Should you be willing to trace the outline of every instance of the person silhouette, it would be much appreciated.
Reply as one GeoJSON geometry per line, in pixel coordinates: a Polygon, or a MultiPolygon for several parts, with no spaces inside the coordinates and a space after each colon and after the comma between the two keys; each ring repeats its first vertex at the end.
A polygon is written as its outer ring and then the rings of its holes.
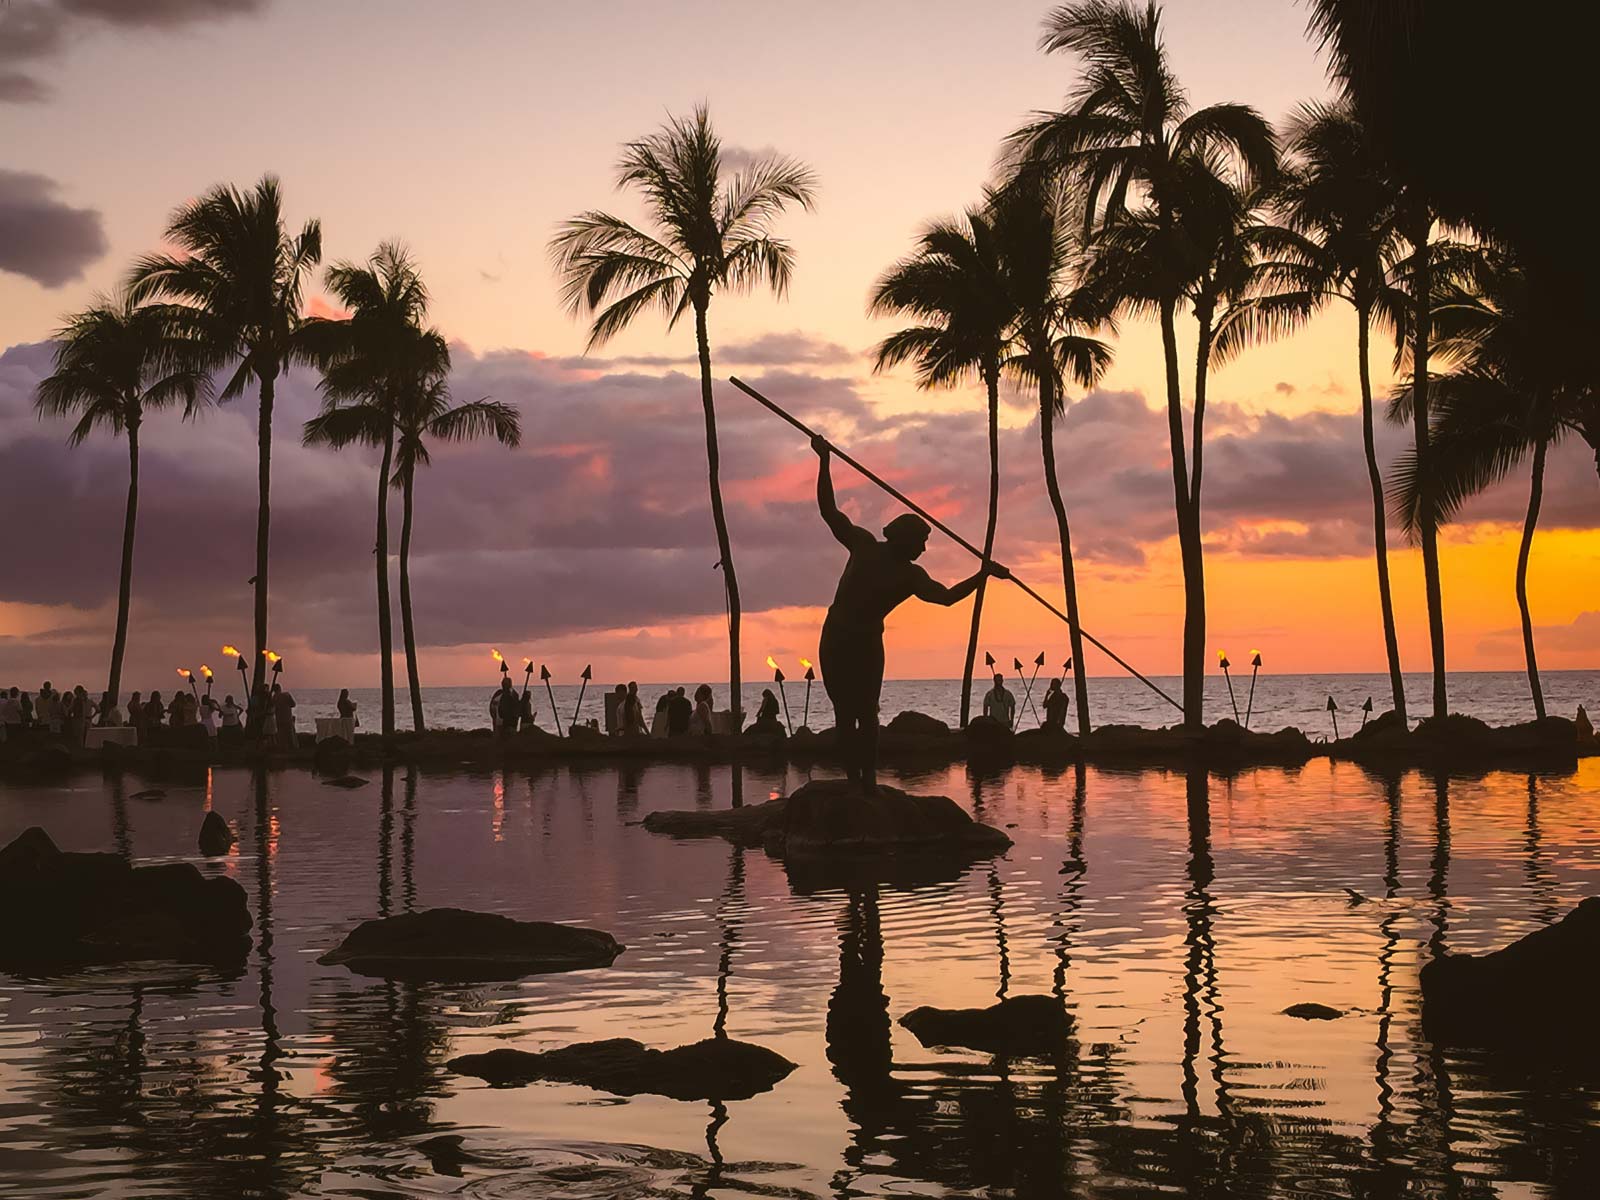
{"type": "Polygon", "coordinates": [[[876,756],[880,698],[885,666],[883,627],[887,615],[911,596],[941,606],[953,606],[971,594],[985,574],[1009,579],[1009,570],[990,559],[973,575],[950,587],[935,581],[914,561],[925,551],[931,526],[912,513],[902,513],[884,526],[882,541],[844,516],[836,505],[831,477],[831,445],[818,435],[811,444],[818,456],[817,501],[823,520],[849,555],[823,625],[819,646],[819,663],[824,687],[834,708],[840,748],[849,781],[858,783],[866,796],[876,793],[876,756]]]}
{"type": "Polygon", "coordinates": [[[1062,686],[1063,682],[1061,678],[1051,678],[1042,704],[1044,715],[1043,727],[1048,730],[1059,732],[1064,731],[1069,708],[1069,700],[1062,686]]]}
{"type": "Polygon", "coordinates": [[[982,710],[983,716],[990,718],[1009,730],[1014,727],[1016,702],[1014,696],[1005,685],[1004,674],[996,673],[993,677],[993,688],[983,697],[982,710]]]}

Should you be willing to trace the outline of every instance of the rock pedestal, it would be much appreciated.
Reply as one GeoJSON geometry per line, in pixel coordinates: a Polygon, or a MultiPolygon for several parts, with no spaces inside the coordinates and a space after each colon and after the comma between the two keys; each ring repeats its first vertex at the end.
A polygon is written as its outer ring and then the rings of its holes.
{"type": "Polygon", "coordinates": [[[913,1034],[924,1047],[958,1046],[998,1054],[1049,1057],[1062,1051],[1071,1033],[1071,1019],[1058,998],[1048,995],[1022,995],[1006,999],[984,1009],[942,1009],[923,1005],[906,1014],[899,1023],[913,1034]]]}
{"type": "Polygon", "coordinates": [[[655,1094],[686,1101],[738,1101],[768,1091],[795,1069],[795,1064],[765,1047],[726,1038],[712,1038],[664,1051],[647,1048],[635,1040],[619,1038],[578,1044],[538,1054],[507,1048],[455,1058],[447,1064],[453,1072],[480,1077],[497,1086],[513,1086],[538,1081],[575,1083],[620,1095],[655,1094]]]}
{"type": "Polygon", "coordinates": [[[624,949],[608,932],[551,923],[519,921],[505,916],[450,908],[442,908],[365,921],[347,935],[340,945],[316,960],[322,965],[343,964],[360,975],[416,981],[459,982],[515,979],[528,975],[608,966],[624,949]]]}

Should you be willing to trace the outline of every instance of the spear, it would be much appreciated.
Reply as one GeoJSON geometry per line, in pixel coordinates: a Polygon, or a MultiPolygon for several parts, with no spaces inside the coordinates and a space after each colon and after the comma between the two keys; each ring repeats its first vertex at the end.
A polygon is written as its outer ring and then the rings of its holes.
{"type": "Polygon", "coordinates": [[[770,654],[767,658],[767,664],[773,668],[775,682],[779,687],[784,713],[786,727],[790,736],[794,733],[787,705],[786,691],[784,687],[785,676],[774,659],[770,654]]]}
{"type": "Polygon", "coordinates": [[[1262,664],[1262,658],[1259,650],[1252,650],[1252,674],[1244,728],[1248,731],[1253,711],[1253,697],[1257,675],[1262,664]]]}
{"type": "MultiPolygon", "coordinates": [[[[1025,697],[1024,702],[1029,708],[1033,708],[1030,692],[1028,688],[1023,666],[1018,658],[1014,658],[1014,669],[1018,674],[1020,683],[1025,684],[1025,697]]],[[[1013,719],[1013,731],[1020,722],[1021,710],[1019,705],[1013,719]]],[[[1034,710],[1037,722],[1038,717],[1037,710],[1034,710]]]]}
{"type": "Polygon", "coordinates": [[[1373,701],[1371,696],[1369,695],[1362,708],[1363,715],[1361,728],[1363,729],[1373,708],[1373,701]]]}
{"type": "Polygon", "coordinates": [[[1231,683],[1231,675],[1229,674],[1230,662],[1224,650],[1218,650],[1219,663],[1226,680],[1236,723],[1239,723],[1239,714],[1237,709],[1236,698],[1231,683]]]}
{"type": "Polygon", "coordinates": [[[206,698],[210,700],[214,675],[210,667],[202,664],[201,671],[207,683],[206,698]]]}
{"type": "Polygon", "coordinates": [[[801,658],[800,662],[807,669],[804,677],[806,684],[805,702],[803,715],[802,728],[808,728],[809,708],[809,700],[812,684],[815,678],[814,668],[809,660],[801,658]]]}
{"type": "Polygon", "coordinates": [[[574,713],[568,727],[569,731],[577,722],[587,684],[592,678],[591,665],[586,665],[581,675],[580,693],[575,706],[574,713]]]}
{"type": "Polygon", "coordinates": [[[559,714],[556,708],[551,681],[552,676],[548,669],[547,665],[541,664],[540,669],[540,675],[546,686],[552,708],[553,720],[555,724],[558,736],[564,736],[559,719],[559,714]]]}
{"type": "Polygon", "coordinates": [[[524,661],[525,669],[525,681],[521,699],[526,700],[531,686],[531,678],[533,670],[533,663],[531,658],[525,657],[524,661]]]}
{"type": "Polygon", "coordinates": [[[1334,732],[1334,741],[1340,741],[1337,722],[1337,715],[1338,707],[1334,699],[1330,694],[1327,699],[1326,708],[1332,719],[1334,732]]]}
{"type": "Polygon", "coordinates": [[[1038,674],[1045,662],[1045,655],[1042,650],[1034,661],[1035,670],[1027,685],[1026,695],[1029,706],[1034,711],[1037,723],[1042,726],[1042,721],[1031,699],[1031,692],[1036,683],[1038,674]]]}

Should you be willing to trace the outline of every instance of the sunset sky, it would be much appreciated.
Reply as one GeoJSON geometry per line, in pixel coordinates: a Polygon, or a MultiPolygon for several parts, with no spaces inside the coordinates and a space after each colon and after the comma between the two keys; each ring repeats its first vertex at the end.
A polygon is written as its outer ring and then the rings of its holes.
{"type": "MultiPolygon", "coordinates": [[[[329,4],[315,0],[10,0],[0,14],[0,531],[0,684],[100,682],[110,642],[127,462],[124,445],[99,436],[77,451],[31,410],[61,316],[118,282],[133,255],[156,249],[169,211],[213,184],[281,176],[292,221],[322,219],[326,260],[363,258],[385,237],[408,242],[434,293],[433,319],[454,344],[457,398],[489,395],[520,407],[524,447],[444,450],[420,481],[413,567],[425,685],[489,679],[487,646],[640,680],[726,677],[724,619],[705,484],[692,329],[649,320],[588,359],[585,328],[562,312],[545,248],[560,219],[587,207],[640,215],[612,186],[617,146],[704,99],[731,150],[779,149],[811,163],[820,181],[819,209],[783,218],[799,267],[788,298],[720,296],[710,314],[715,371],[747,377],[975,537],[981,534],[985,473],[981,394],[918,392],[908,371],[873,376],[869,348],[895,326],[865,316],[867,289],[925,222],[976,200],[1004,135],[1034,109],[1057,106],[1075,80],[1072,60],[1036,51],[1042,2],[550,5],[509,2],[329,4]]],[[[1204,498],[1211,644],[1262,648],[1278,671],[1366,671],[1383,667],[1359,422],[1353,319],[1333,311],[1295,339],[1251,353],[1213,376],[1204,498]]],[[[1087,627],[1148,672],[1177,671],[1182,605],[1155,329],[1127,322],[1103,388],[1075,400],[1058,438],[1087,627]]],[[[147,428],[127,687],[250,640],[255,448],[253,395],[185,425],[162,418],[147,428]]],[[[376,681],[371,560],[375,457],[301,449],[298,429],[318,406],[314,379],[302,373],[282,387],[275,448],[272,639],[304,684],[367,686],[376,681]]],[[[810,655],[841,559],[812,504],[815,459],[799,436],[720,383],[725,483],[746,610],[744,670],[756,675],[766,654],[810,655]]],[[[1329,88],[1293,0],[1170,0],[1165,23],[1172,59],[1194,102],[1246,101],[1274,120],[1329,88]]],[[[1593,461],[1577,443],[1554,453],[1530,583],[1545,667],[1600,667],[1600,516],[1593,461]]],[[[1451,667],[1520,668],[1513,570],[1527,481],[1520,476],[1476,501],[1442,541],[1451,667]]],[[[1047,594],[1060,595],[1060,572],[1031,411],[1015,396],[1004,418],[999,557],[1047,594]]],[[[960,673],[967,613],[907,606],[890,625],[889,675],[936,678],[960,673]]],[[[1065,644],[1064,629],[1011,588],[998,589],[983,638],[999,657],[1065,644]]],[[[1391,532],[1403,663],[1427,668],[1420,559],[1391,532]]],[[[840,466],[844,506],[874,528],[895,512],[840,466]]],[[[947,579],[971,569],[961,553],[935,539],[926,564],[947,579]]],[[[1378,350],[1374,379],[1389,383],[1388,351],[1378,350]]],[[[1386,461],[1402,435],[1381,430],[1386,461]]]]}

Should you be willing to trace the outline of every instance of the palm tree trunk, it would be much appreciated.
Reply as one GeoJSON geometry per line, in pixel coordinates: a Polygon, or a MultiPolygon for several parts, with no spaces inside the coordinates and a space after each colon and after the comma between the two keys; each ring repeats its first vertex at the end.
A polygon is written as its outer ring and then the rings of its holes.
{"type": "Polygon", "coordinates": [[[1403,724],[1407,721],[1407,707],[1399,655],[1388,564],[1383,484],[1375,450],[1373,402],[1369,366],[1370,336],[1370,307],[1358,308],[1358,369],[1361,391],[1364,447],[1373,505],[1374,546],[1380,603],[1387,659],[1391,682],[1393,709],[1403,724]]]}
{"type": "Polygon", "coordinates": [[[1167,380],[1167,409],[1178,535],[1185,590],[1185,614],[1183,638],[1183,703],[1185,727],[1196,729],[1204,727],[1205,593],[1198,521],[1193,518],[1185,448],[1175,324],[1175,301],[1165,300],[1161,302],[1160,315],[1167,380]]]}
{"type": "Polygon", "coordinates": [[[1413,346],[1415,467],[1420,485],[1419,523],[1433,668],[1433,715],[1437,720],[1449,716],[1445,660],[1445,639],[1437,540],[1437,520],[1430,477],[1431,439],[1428,403],[1428,360],[1431,331],[1431,266],[1428,240],[1431,229],[1431,214],[1424,214],[1412,238],[1418,259],[1413,298],[1413,346]]]}
{"type": "Polygon", "coordinates": [[[1056,403],[1055,382],[1046,370],[1041,376],[1040,385],[1041,408],[1040,413],[1041,445],[1046,486],[1056,520],[1061,551],[1064,589],[1069,626],[1069,634],[1079,734],[1086,737],[1091,729],[1088,695],[1070,531],[1067,514],[1057,475],[1053,428],[1056,403]]]}
{"type": "MultiPolygon", "coordinates": [[[[986,383],[988,416],[989,487],[986,530],[983,548],[985,561],[992,561],[998,514],[999,479],[998,418],[998,363],[991,362],[984,365],[983,374],[986,383]]],[[[979,639],[982,613],[989,577],[985,572],[980,577],[975,593],[963,674],[960,709],[960,723],[964,729],[970,720],[972,682],[979,639]]]]}
{"type": "Polygon", "coordinates": [[[121,557],[117,616],[107,689],[114,705],[120,697],[120,681],[126,646],[128,620],[131,600],[131,582],[137,515],[139,479],[139,418],[135,416],[127,422],[126,430],[129,450],[129,479],[121,557]]]}
{"type": "Polygon", "coordinates": [[[711,364],[707,325],[707,305],[695,304],[696,335],[700,368],[710,497],[719,553],[719,563],[725,587],[729,638],[729,706],[738,724],[742,724],[742,680],[740,666],[740,638],[741,610],[739,590],[720,486],[720,460],[712,386],[711,364]]]}
{"type": "Polygon", "coordinates": [[[1545,464],[1548,440],[1541,438],[1536,442],[1532,464],[1530,498],[1518,555],[1516,575],[1516,592],[1520,613],[1527,671],[1537,719],[1543,720],[1547,713],[1536,658],[1533,628],[1527,594],[1527,571],[1533,538],[1541,507],[1545,464]]]}
{"type": "Polygon", "coordinates": [[[425,732],[425,722],[420,694],[419,673],[415,642],[409,572],[410,549],[413,521],[413,503],[414,473],[407,471],[402,481],[402,525],[399,558],[399,579],[401,618],[414,730],[419,733],[425,732]]]}
{"type": "Polygon", "coordinates": [[[388,569],[388,530],[387,505],[393,449],[393,428],[391,423],[386,428],[378,482],[376,537],[374,550],[377,587],[377,611],[380,648],[380,682],[383,737],[392,737],[395,731],[395,706],[391,612],[388,569]]]}
{"type": "Polygon", "coordinates": [[[1196,309],[1197,333],[1194,398],[1194,414],[1190,479],[1190,506],[1196,522],[1199,518],[1204,445],[1203,430],[1206,410],[1209,358],[1213,337],[1213,307],[1207,303],[1196,309]]]}
{"type": "MultiPolygon", "coordinates": [[[[258,518],[256,538],[256,572],[254,582],[254,629],[256,641],[250,698],[265,697],[266,661],[264,653],[268,648],[268,575],[270,524],[271,519],[270,496],[272,424],[276,374],[275,370],[264,370],[261,376],[258,412],[258,518]]],[[[254,732],[258,732],[264,714],[257,705],[250,704],[249,716],[254,732]]]]}

